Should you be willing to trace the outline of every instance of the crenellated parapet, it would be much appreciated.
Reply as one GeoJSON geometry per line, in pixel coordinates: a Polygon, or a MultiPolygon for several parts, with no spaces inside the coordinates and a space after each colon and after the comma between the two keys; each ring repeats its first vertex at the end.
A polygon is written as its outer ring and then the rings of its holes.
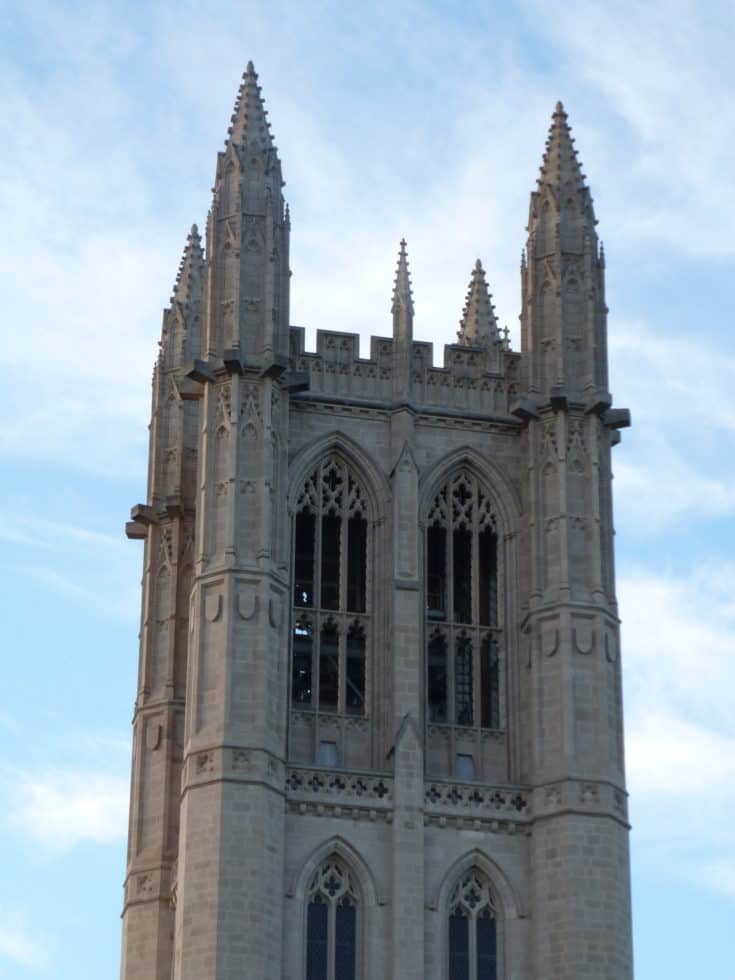
{"type": "MultiPolygon", "coordinates": [[[[433,344],[414,340],[411,345],[412,392],[410,402],[417,410],[454,411],[512,419],[511,409],[519,393],[521,355],[517,352],[463,344],[444,345],[444,366],[434,364],[433,344]]],[[[308,382],[308,398],[337,398],[370,402],[384,407],[394,403],[395,343],[393,338],[373,336],[370,342],[370,357],[359,357],[359,336],[355,334],[317,330],[316,351],[305,350],[305,328],[292,326],[290,330],[290,371],[304,374],[308,382]]]]}

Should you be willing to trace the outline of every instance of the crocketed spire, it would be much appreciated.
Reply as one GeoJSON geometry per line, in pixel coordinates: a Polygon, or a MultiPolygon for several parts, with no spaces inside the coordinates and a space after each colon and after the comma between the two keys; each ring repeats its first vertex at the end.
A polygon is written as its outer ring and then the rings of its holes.
{"type": "Polygon", "coordinates": [[[394,314],[403,309],[412,315],[414,312],[405,238],[400,241],[400,248],[395,278],[391,309],[394,314]]]}
{"type": "Polygon", "coordinates": [[[204,268],[204,256],[201,244],[201,238],[195,223],[190,230],[179,267],[173,291],[172,302],[185,303],[192,299],[195,292],[200,293],[204,268]]]}
{"type": "Polygon", "coordinates": [[[576,189],[584,187],[584,175],[574,147],[574,142],[566,113],[560,100],[556,105],[548,135],[538,183],[544,183],[558,188],[570,184],[576,189]]]}
{"type": "Polygon", "coordinates": [[[228,130],[228,141],[236,145],[240,145],[246,142],[257,141],[265,148],[274,149],[274,145],[265,107],[253,62],[249,61],[243,75],[231,119],[231,124],[228,130]]]}
{"type": "Polygon", "coordinates": [[[497,322],[482,263],[478,257],[473,270],[458,333],[458,340],[461,345],[487,347],[500,341],[497,322]]]}

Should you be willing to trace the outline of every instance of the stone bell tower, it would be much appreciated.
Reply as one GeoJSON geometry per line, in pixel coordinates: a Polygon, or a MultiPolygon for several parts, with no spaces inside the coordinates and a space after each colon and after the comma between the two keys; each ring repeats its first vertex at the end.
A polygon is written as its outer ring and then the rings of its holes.
{"type": "Polygon", "coordinates": [[[473,267],[457,340],[445,346],[443,367],[434,365],[432,345],[414,339],[414,307],[406,242],[401,241],[391,301],[392,335],[372,337],[369,357],[361,359],[355,334],[318,330],[316,352],[304,350],[304,330],[289,324],[289,221],[280,164],[252,63],[245,72],[216,174],[204,251],[195,225],[190,232],[164,325],[154,373],[147,502],[133,508],[127,536],[145,541],[139,677],[134,719],[129,845],[123,916],[123,980],[633,980],[618,621],[614,585],[610,452],[630,418],[608,394],[603,251],[564,109],[557,105],[530,210],[527,247],[521,269],[522,350],[514,352],[498,324],[482,262],[473,267]]]}

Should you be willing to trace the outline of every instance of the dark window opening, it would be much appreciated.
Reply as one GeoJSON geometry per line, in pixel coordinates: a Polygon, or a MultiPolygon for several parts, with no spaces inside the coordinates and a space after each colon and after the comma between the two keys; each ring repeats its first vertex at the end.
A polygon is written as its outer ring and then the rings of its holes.
{"type": "Polygon", "coordinates": [[[336,907],[335,926],[335,980],[355,980],[356,972],[356,908],[349,897],[345,896],[336,907]]]}
{"type": "Polygon", "coordinates": [[[350,627],[347,638],[346,679],[346,709],[348,713],[357,714],[363,714],[365,702],[365,680],[366,646],[364,628],[357,622],[350,627]]]}
{"type": "Polygon", "coordinates": [[[312,699],[312,669],[313,645],[311,627],[305,620],[301,619],[296,622],[293,633],[292,682],[292,701],[294,705],[311,705],[312,699]]]}
{"type": "Polygon", "coordinates": [[[446,639],[443,634],[437,633],[430,639],[428,654],[428,689],[429,721],[436,723],[442,723],[447,721],[447,656],[446,639]]]}
{"type": "Polygon", "coordinates": [[[321,632],[319,658],[319,709],[330,711],[336,711],[338,706],[339,680],[339,638],[337,626],[329,620],[322,628],[321,632]]]}
{"type": "Polygon", "coordinates": [[[294,569],[294,606],[314,606],[314,561],[315,539],[315,518],[313,514],[303,511],[296,515],[294,569]]]}
{"type": "Polygon", "coordinates": [[[337,516],[330,514],[323,516],[322,521],[321,587],[321,609],[339,610],[340,599],[341,519],[337,516]]]}
{"type": "Polygon", "coordinates": [[[483,909],[476,922],[477,960],[477,980],[497,980],[497,947],[496,922],[488,909],[483,909]]]}
{"type": "Polygon", "coordinates": [[[481,710],[482,714],[481,721],[482,727],[500,729],[499,669],[499,661],[496,642],[493,637],[487,636],[482,640],[481,651],[481,710]]]}
{"type": "Polygon", "coordinates": [[[471,726],[473,721],[472,663],[472,644],[470,638],[462,633],[456,640],[455,661],[455,724],[463,726],[471,726]]]}
{"type": "Polygon", "coordinates": [[[350,612],[365,612],[366,606],[366,569],[367,547],[367,523],[362,516],[357,515],[349,519],[348,526],[348,544],[347,551],[348,583],[347,608],[350,612]]]}
{"type": "Polygon", "coordinates": [[[446,618],[446,529],[441,527],[433,526],[428,529],[427,536],[427,605],[430,618],[442,619],[446,618]]]}
{"type": "Polygon", "coordinates": [[[328,908],[324,900],[320,895],[316,895],[308,905],[307,920],[307,980],[327,980],[328,921],[328,908]]]}
{"type": "Polygon", "coordinates": [[[449,918],[449,980],[469,980],[469,919],[458,909],[449,918]]]}
{"type": "Polygon", "coordinates": [[[453,563],[454,597],[453,620],[458,623],[470,623],[472,619],[472,535],[470,531],[465,529],[456,529],[453,533],[453,563]]]}
{"type": "Polygon", "coordinates": [[[487,626],[497,626],[498,617],[497,612],[497,539],[495,534],[489,527],[479,534],[479,587],[480,609],[480,625],[487,626]]]}

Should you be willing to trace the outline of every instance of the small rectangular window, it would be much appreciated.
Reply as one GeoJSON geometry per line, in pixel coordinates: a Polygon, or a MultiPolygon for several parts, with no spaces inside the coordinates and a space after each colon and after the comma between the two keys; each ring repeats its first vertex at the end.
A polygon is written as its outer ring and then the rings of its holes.
{"type": "Polygon", "coordinates": [[[338,759],[337,746],[336,742],[328,741],[320,741],[317,756],[317,764],[326,767],[336,767],[338,763],[338,759]]]}
{"type": "Polygon", "coordinates": [[[460,754],[456,755],[455,770],[455,778],[463,780],[473,780],[476,778],[474,761],[472,755],[460,754]]]}

